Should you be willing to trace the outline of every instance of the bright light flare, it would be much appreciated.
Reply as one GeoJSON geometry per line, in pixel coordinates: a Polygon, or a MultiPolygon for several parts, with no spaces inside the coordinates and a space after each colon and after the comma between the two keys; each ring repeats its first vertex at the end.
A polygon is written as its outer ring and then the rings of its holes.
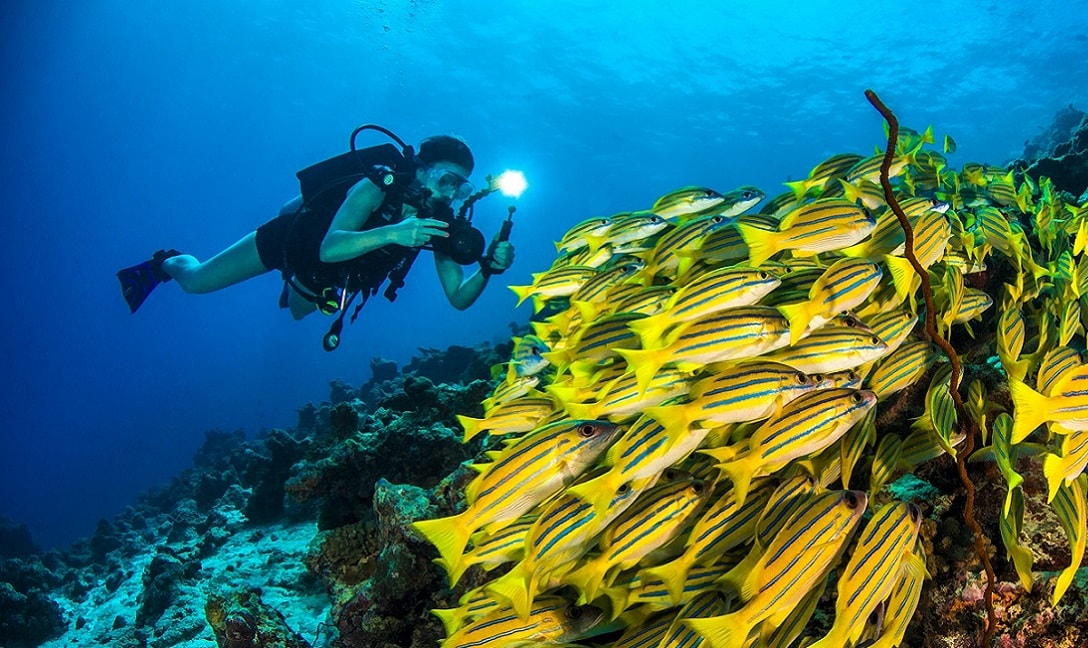
{"type": "Polygon", "coordinates": [[[523,173],[515,170],[507,170],[494,179],[493,185],[501,191],[504,195],[514,198],[518,198],[528,185],[523,173]]]}

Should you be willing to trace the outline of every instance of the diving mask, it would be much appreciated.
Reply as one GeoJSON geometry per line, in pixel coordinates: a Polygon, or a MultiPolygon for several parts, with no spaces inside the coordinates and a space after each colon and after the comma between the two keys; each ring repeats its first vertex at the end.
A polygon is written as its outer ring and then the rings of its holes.
{"type": "Polygon", "coordinates": [[[428,185],[435,188],[435,194],[441,197],[448,198],[451,202],[455,200],[463,200],[469,197],[474,191],[474,186],[467,178],[452,170],[444,168],[430,167],[426,172],[428,185]]]}

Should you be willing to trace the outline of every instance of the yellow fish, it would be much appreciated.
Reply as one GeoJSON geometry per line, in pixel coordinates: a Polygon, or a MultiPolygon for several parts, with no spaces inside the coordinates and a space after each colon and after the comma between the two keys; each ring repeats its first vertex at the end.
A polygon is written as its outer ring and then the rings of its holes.
{"type": "Polygon", "coordinates": [[[442,642],[441,648],[530,648],[534,646],[563,645],[582,637],[603,619],[604,615],[602,610],[593,606],[577,606],[560,597],[546,597],[535,602],[527,620],[523,620],[509,608],[500,608],[485,615],[451,635],[442,642]]]}
{"type": "Polygon", "coordinates": [[[814,254],[845,248],[855,244],[870,234],[876,223],[874,217],[867,211],[844,199],[829,198],[802,205],[784,217],[776,231],[763,230],[750,225],[738,223],[737,228],[748,247],[750,262],[753,267],[758,267],[779,251],[790,250],[796,256],[810,256],[814,254]]]}
{"type": "Polygon", "coordinates": [[[883,270],[874,262],[867,259],[843,258],[832,264],[811,286],[807,301],[779,306],[779,310],[790,321],[790,342],[795,345],[806,330],[815,329],[832,319],[836,314],[853,308],[863,303],[878,286],[883,276],[883,270]]]}
{"type": "Polygon", "coordinates": [[[558,422],[539,429],[506,448],[493,463],[483,466],[481,474],[466,488],[467,510],[451,517],[417,521],[412,526],[437,548],[444,563],[451,572],[459,570],[464,549],[471,535],[478,529],[493,532],[532,509],[535,505],[560,491],[597,460],[621,429],[609,422],[576,420],[558,422]]]}
{"type": "Polygon", "coordinates": [[[835,560],[858,524],[867,504],[866,494],[859,491],[832,491],[816,496],[796,514],[764,552],[752,554],[725,577],[736,588],[744,605],[734,612],[720,616],[700,619],[688,619],[683,622],[703,637],[711,648],[743,648],[752,629],[765,620],[773,627],[781,625],[800,599],[819,583],[833,566],[835,560]]]}

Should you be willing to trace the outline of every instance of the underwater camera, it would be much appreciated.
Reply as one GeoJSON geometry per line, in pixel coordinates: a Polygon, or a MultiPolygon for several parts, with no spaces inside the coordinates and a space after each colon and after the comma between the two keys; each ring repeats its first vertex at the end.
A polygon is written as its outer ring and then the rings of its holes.
{"type": "MultiPolygon", "coordinates": [[[[445,238],[437,237],[433,238],[430,245],[433,250],[448,256],[460,265],[469,265],[487,260],[491,255],[494,249],[488,249],[485,255],[485,238],[481,231],[472,225],[475,203],[490,194],[499,191],[508,196],[517,197],[526,187],[524,176],[518,171],[507,171],[496,178],[487,175],[487,186],[467,198],[456,213],[448,206],[443,206],[429,210],[428,216],[448,223],[449,236],[445,238]]],[[[507,217],[503,222],[496,242],[509,240],[512,224],[512,216],[516,208],[510,205],[507,209],[507,217]]],[[[492,270],[493,275],[502,272],[492,270]]]]}

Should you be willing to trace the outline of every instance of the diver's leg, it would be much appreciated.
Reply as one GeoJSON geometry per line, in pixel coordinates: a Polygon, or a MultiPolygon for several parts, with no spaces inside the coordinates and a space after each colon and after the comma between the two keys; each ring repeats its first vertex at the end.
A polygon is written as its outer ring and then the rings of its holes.
{"type": "Polygon", "coordinates": [[[166,274],[175,279],[186,293],[209,293],[241,282],[269,271],[262,262],[258,253],[256,242],[256,232],[252,232],[202,264],[192,255],[181,255],[169,258],[163,262],[162,267],[166,274]]]}

